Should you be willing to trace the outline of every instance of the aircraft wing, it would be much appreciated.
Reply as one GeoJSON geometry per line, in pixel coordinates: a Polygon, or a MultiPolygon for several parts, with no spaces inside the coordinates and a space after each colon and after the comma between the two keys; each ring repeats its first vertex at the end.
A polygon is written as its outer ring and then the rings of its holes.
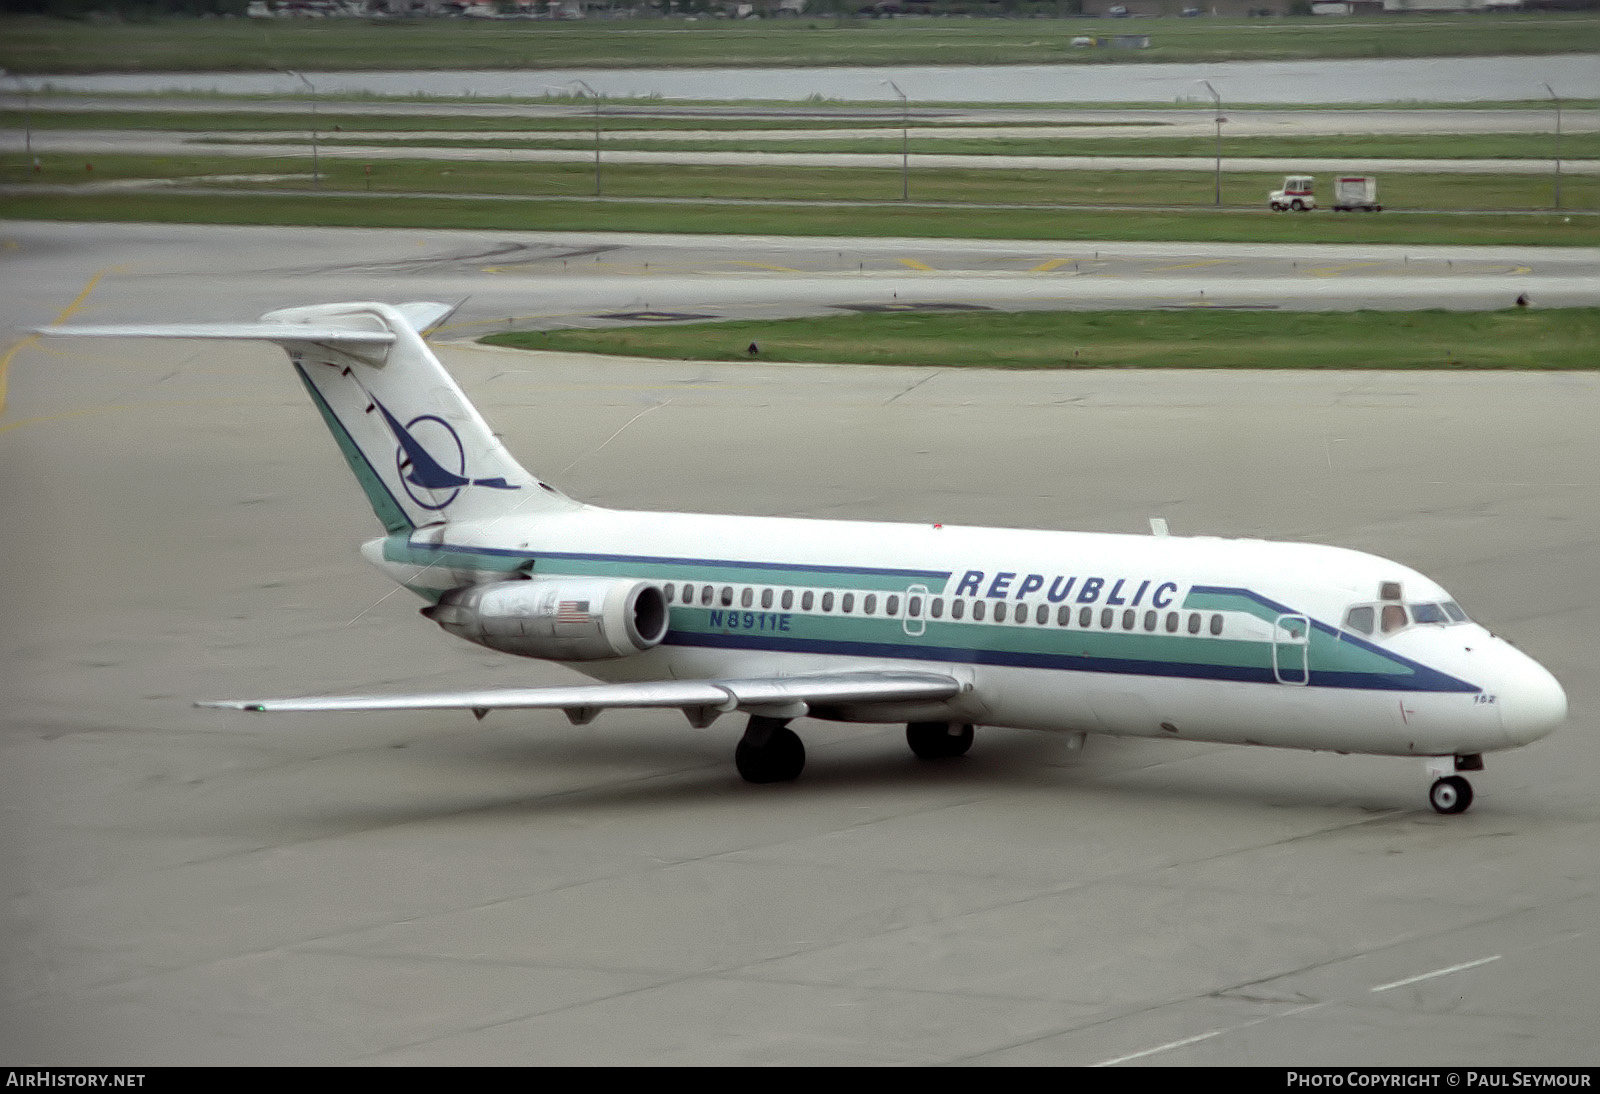
{"type": "Polygon", "coordinates": [[[695,726],[707,725],[719,714],[741,709],[757,713],[772,712],[785,717],[801,717],[811,705],[849,705],[946,699],[959,693],[964,687],[955,677],[936,673],[862,671],[819,675],[695,681],[680,680],[520,689],[511,688],[391,695],[325,696],[275,700],[222,700],[198,702],[196,706],[259,712],[351,712],[466,709],[481,718],[491,709],[562,709],[575,724],[586,724],[601,710],[615,708],[674,708],[683,710],[695,726]]]}

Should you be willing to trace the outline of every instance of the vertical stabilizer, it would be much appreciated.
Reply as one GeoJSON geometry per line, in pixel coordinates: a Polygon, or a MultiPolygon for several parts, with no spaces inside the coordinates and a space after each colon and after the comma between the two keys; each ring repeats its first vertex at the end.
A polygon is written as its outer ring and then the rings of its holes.
{"type": "Polygon", "coordinates": [[[45,328],[41,333],[123,337],[220,338],[270,341],[282,345],[380,521],[391,534],[452,521],[475,521],[573,508],[579,505],[532,476],[510,455],[421,337],[418,328],[430,326],[451,309],[446,305],[421,303],[393,306],[381,303],[346,303],[293,308],[271,312],[255,323],[45,328]]]}

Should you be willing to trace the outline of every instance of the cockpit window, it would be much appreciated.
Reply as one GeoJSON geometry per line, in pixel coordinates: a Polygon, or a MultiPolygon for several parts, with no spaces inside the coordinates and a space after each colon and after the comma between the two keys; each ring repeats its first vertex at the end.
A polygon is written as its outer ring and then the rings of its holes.
{"type": "Polygon", "coordinates": [[[1428,623],[1444,624],[1450,621],[1442,605],[1433,603],[1416,603],[1409,605],[1411,616],[1414,622],[1421,624],[1428,623]]]}
{"type": "Polygon", "coordinates": [[[1360,606],[1349,609],[1345,622],[1346,629],[1365,635],[1370,635],[1374,627],[1374,609],[1370,606],[1360,606]]]}
{"type": "Polygon", "coordinates": [[[1469,618],[1464,611],[1460,608],[1458,604],[1452,601],[1447,601],[1441,605],[1451,619],[1456,622],[1468,622],[1469,618]]]}
{"type": "Polygon", "coordinates": [[[1381,628],[1384,634],[1392,633],[1405,627],[1407,623],[1405,608],[1397,604],[1388,604],[1383,607],[1381,617],[1381,628]]]}

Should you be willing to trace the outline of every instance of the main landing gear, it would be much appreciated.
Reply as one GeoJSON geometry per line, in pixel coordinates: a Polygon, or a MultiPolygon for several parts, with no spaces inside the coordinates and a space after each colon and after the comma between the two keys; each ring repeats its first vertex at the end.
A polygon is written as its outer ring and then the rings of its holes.
{"type": "Polygon", "coordinates": [[[971,724],[939,722],[908,723],[906,733],[908,744],[915,755],[922,760],[936,760],[954,758],[966,754],[973,743],[974,729],[971,724]]]}
{"type": "Polygon", "coordinates": [[[787,727],[787,719],[775,718],[753,715],[735,751],[735,763],[740,774],[746,781],[754,783],[770,783],[792,781],[800,775],[805,765],[805,749],[799,737],[787,727]]]}
{"type": "Polygon", "coordinates": [[[1439,776],[1430,787],[1428,796],[1431,807],[1438,813],[1448,815],[1463,813],[1470,807],[1474,799],[1474,793],[1470,782],[1459,774],[1446,774],[1446,772],[1477,771],[1483,770],[1482,756],[1474,754],[1429,761],[1429,773],[1439,776]]]}
{"type": "MultiPolygon", "coordinates": [[[[735,762],[738,772],[746,781],[759,784],[792,781],[800,775],[805,765],[805,748],[799,737],[787,727],[787,719],[753,715],[735,751],[735,762]]],[[[971,724],[942,722],[908,723],[906,732],[907,740],[914,754],[924,760],[950,759],[966,754],[973,742],[974,730],[971,724]]]]}

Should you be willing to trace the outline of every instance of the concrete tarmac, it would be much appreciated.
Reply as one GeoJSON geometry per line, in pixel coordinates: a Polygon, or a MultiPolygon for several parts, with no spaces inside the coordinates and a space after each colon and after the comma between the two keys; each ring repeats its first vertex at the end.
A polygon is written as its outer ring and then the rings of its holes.
{"type": "MultiPolygon", "coordinates": [[[[1266,535],[1369,549],[1419,567],[1562,678],[1573,704],[1571,724],[1530,748],[1488,757],[1470,813],[1442,818],[1428,810],[1420,762],[1099,738],[1078,754],[1050,735],[982,729],[968,759],[934,768],[911,759],[899,728],[797,723],[812,760],[795,785],[750,787],[733,772],[734,719],[697,731],[674,713],[614,713],[583,729],[548,714],[258,717],[192,709],[196,697],[569,682],[570,670],[493,654],[445,636],[355,554],[378,527],[279,351],[262,345],[24,340],[7,352],[1,435],[6,674],[0,680],[0,1056],[15,1066],[279,1063],[1595,1064],[1600,909],[1595,567],[1600,520],[1594,374],[1029,372],[625,361],[446,345],[441,356],[524,463],[580,498],[612,506],[1134,531],[1159,514],[1180,534],[1266,535]]],[[[329,292],[337,278],[301,262],[269,263],[229,229],[119,236],[114,226],[7,226],[5,325],[247,316],[329,292]]],[[[460,255],[431,234],[370,232],[323,239],[316,263],[345,265],[357,297],[449,298],[460,255]]]]}

